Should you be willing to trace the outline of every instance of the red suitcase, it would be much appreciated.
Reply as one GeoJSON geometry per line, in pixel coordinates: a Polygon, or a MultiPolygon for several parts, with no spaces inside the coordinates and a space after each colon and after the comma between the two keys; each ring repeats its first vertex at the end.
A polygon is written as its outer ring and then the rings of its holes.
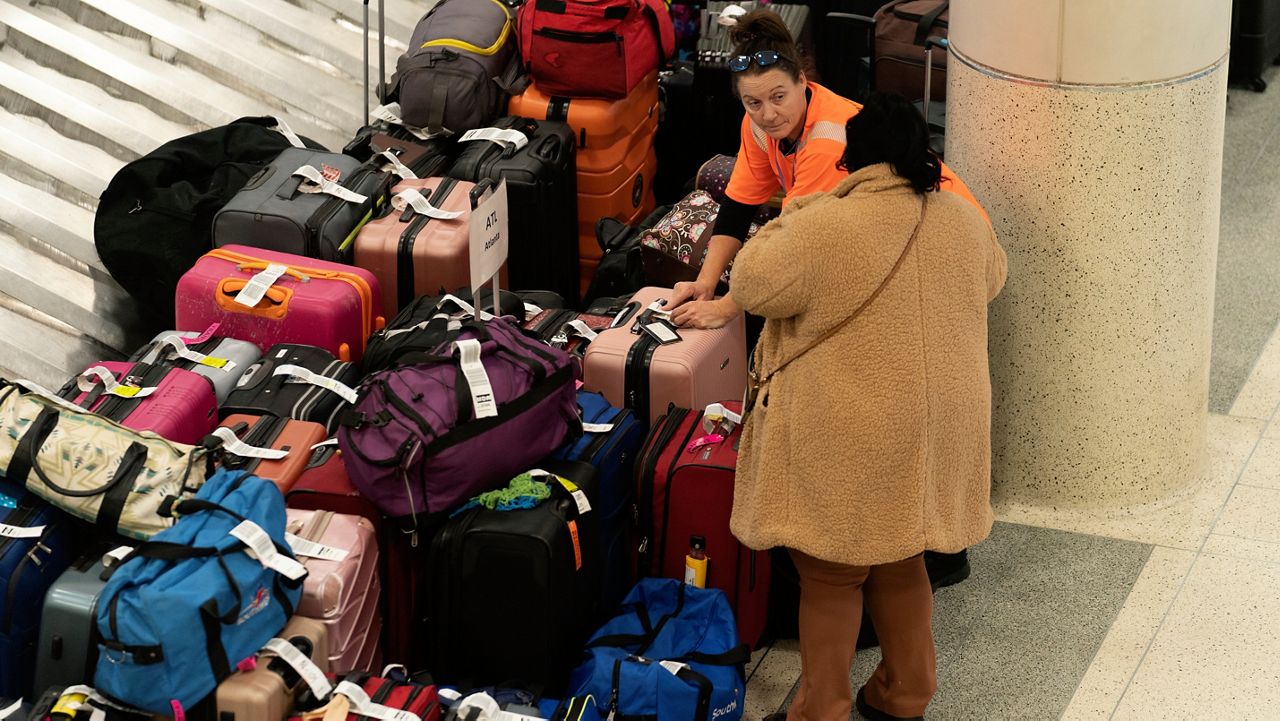
{"type": "MultiPolygon", "coordinates": [[[[685,558],[693,535],[705,538],[708,560],[707,587],[723,589],[734,609],[741,642],[755,647],[763,632],[767,616],[771,571],[769,552],[758,552],[742,546],[730,531],[738,443],[742,426],[736,425],[728,435],[714,425],[711,430],[723,437],[718,441],[704,428],[704,411],[675,407],[656,421],[639,458],[637,500],[641,532],[639,570],[644,575],[684,579],[685,558]]],[[[722,405],[735,413],[740,412],[741,403],[726,401],[722,405]]]]}
{"type": "Polygon", "coordinates": [[[288,492],[310,460],[313,446],[325,440],[327,436],[326,428],[317,423],[274,416],[235,414],[224,419],[220,426],[231,431],[242,445],[229,443],[221,464],[226,468],[244,470],[256,476],[274,482],[282,493],[288,492]],[[268,458],[257,454],[263,450],[287,454],[282,458],[268,458]]]}
{"type": "Polygon", "coordinates": [[[348,362],[361,359],[368,336],[383,326],[382,297],[377,279],[369,272],[351,266],[246,246],[228,245],[206,253],[179,281],[176,296],[176,324],[179,331],[201,332],[218,322],[219,334],[252,342],[265,352],[273,346],[284,343],[317,346],[348,362]],[[255,285],[264,287],[259,301],[244,292],[255,285]],[[283,273],[274,278],[266,272],[272,265],[285,267],[283,273]]]}
{"type": "Polygon", "coordinates": [[[209,379],[193,372],[168,365],[125,362],[104,362],[96,364],[63,386],[58,395],[90,411],[138,431],[151,431],[168,440],[195,446],[212,431],[217,421],[217,405],[213,386],[209,379]]]}

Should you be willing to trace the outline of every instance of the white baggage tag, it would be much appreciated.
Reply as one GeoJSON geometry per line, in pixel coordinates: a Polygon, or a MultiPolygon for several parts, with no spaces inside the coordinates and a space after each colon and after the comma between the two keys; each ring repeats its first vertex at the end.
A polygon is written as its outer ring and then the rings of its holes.
{"type": "Polygon", "coordinates": [[[32,527],[21,527],[4,524],[0,524],[0,537],[22,539],[38,538],[42,536],[45,528],[44,525],[32,527]]]}
{"type": "Polygon", "coordinates": [[[488,140],[505,147],[514,147],[517,151],[528,144],[528,138],[525,134],[513,129],[482,128],[468,131],[461,136],[458,142],[467,142],[475,140],[488,140]]]}
{"type": "Polygon", "coordinates": [[[588,423],[583,423],[583,430],[587,433],[608,433],[612,431],[616,424],[608,423],[604,424],[588,423]]]}
{"type": "Polygon", "coordinates": [[[368,716],[385,721],[422,721],[420,717],[410,711],[395,709],[373,702],[361,687],[347,681],[343,681],[335,688],[334,693],[347,697],[350,702],[350,710],[358,715],[368,716]]]}
{"type": "Polygon", "coordinates": [[[105,553],[101,559],[104,567],[108,568],[118,564],[126,558],[134,549],[130,546],[119,546],[105,553]]]}
{"type": "Polygon", "coordinates": [[[419,179],[417,175],[400,161],[396,154],[390,150],[385,150],[377,155],[388,160],[392,168],[392,172],[404,180],[412,180],[419,179]]]}
{"type": "Polygon", "coordinates": [[[370,113],[370,120],[374,122],[381,121],[400,126],[420,140],[431,140],[435,138],[451,135],[452,131],[443,128],[440,132],[432,133],[422,128],[406,125],[401,116],[401,107],[399,103],[390,103],[373,108],[370,113]]]}
{"type": "Polygon", "coordinates": [[[541,313],[543,309],[535,305],[528,303],[523,303],[525,316],[524,320],[527,322],[541,313]]]}
{"type": "Polygon", "coordinates": [[[295,646],[282,638],[272,638],[263,646],[262,650],[273,653],[291,666],[308,685],[317,700],[326,698],[332,693],[333,687],[318,666],[295,646]]]}
{"type": "Polygon", "coordinates": [[[297,379],[301,382],[308,383],[330,391],[338,395],[348,402],[354,404],[358,399],[357,391],[334,379],[316,373],[303,367],[291,364],[286,364],[276,367],[273,375],[287,375],[297,379]]]}
{"type": "Polygon", "coordinates": [[[213,357],[195,351],[189,350],[183,338],[177,335],[168,335],[163,339],[162,344],[173,349],[171,353],[165,353],[164,357],[177,357],[204,366],[229,372],[236,367],[235,363],[228,359],[213,357]]]}
{"type": "Polygon", "coordinates": [[[400,192],[392,198],[392,207],[397,211],[403,211],[406,206],[411,207],[414,212],[432,218],[442,220],[453,220],[463,216],[463,211],[446,211],[432,205],[417,189],[410,188],[400,192]]]}
{"type": "Polygon", "coordinates": [[[597,332],[593,330],[581,320],[573,320],[566,324],[568,328],[570,328],[576,332],[576,334],[587,340],[589,342],[595,340],[599,336],[597,332]]]}
{"type": "Polygon", "coordinates": [[[663,323],[654,322],[646,324],[643,327],[647,332],[663,344],[675,342],[681,340],[680,336],[663,323]]]}
{"type": "Polygon", "coordinates": [[[271,263],[263,270],[253,275],[233,300],[237,303],[251,308],[257,305],[263,298],[267,290],[277,282],[288,270],[287,265],[271,263]]]}
{"type": "Polygon", "coordinates": [[[290,451],[252,446],[240,440],[230,428],[221,427],[214,430],[212,435],[223,441],[223,448],[231,454],[246,458],[256,458],[266,460],[278,460],[288,457],[290,451]]]}
{"type": "Polygon", "coordinates": [[[481,343],[473,338],[454,342],[454,347],[459,353],[461,369],[468,384],[473,403],[475,417],[479,419],[497,416],[498,410],[490,380],[481,361],[481,343]]]}
{"type": "Polygon", "coordinates": [[[335,446],[339,443],[337,438],[332,438],[315,444],[309,449],[313,451],[320,448],[332,445],[335,446]]]}
{"type": "Polygon", "coordinates": [[[24,700],[20,698],[5,709],[0,709],[0,719],[8,719],[19,710],[24,700]]]}
{"type": "Polygon", "coordinates": [[[318,187],[318,192],[330,195],[351,203],[363,203],[367,201],[366,197],[324,177],[319,170],[310,165],[300,167],[292,173],[292,176],[301,177],[318,187]]]}
{"type": "Polygon", "coordinates": [[[469,695],[458,703],[456,709],[458,718],[467,718],[470,711],[475,710],[479,712],[476,718],[486,721],[546,721],[540,717],[535,717],[503,710],[495,699],[483,692],[478,692],[469,695]]]}
{"type": "Polygon", "coordinates": [[[277,125],[272,129],[282,134],[294,148],[307,148],[300,138],[289,126],[283,119],[275,118],[277,125]]]}
{"type": "Polygon", "coordinates": [[[87,413],[84,409],[66,400],[44,387],[32,381],[24,379],[18,379],[11,382],[15,385],[25,389],[41,398],[41,400],[49,402],[76,413],[87,413]]]}
{"type": "Polygon", "coordinates": [[[494,315],[486,311],[476,309],[473,305],[452,294],[447,294],[442,297],[440,302],[437,307],[444,305],[447,302],[451,302],[456,305],[462,310],[463,314],[479,318],[486,321],[494,319],[494,315]]]}
{"type": "Polygon", "coordinates": [[[292,533],[285,533],[286,541],[294,551],[295,555],[329,561],[340,562],[346,559],[349,554],[347,550],[332,547],[302,538],[292,533]]]}
{"type": "Polygon", "coordinates": [[[590,512],[592,508],[586,494],[573,482],[561,476],[539,469],[533,469],[528,472],[533,476],[545,476],[558,482],[574,499],[580,515],[590,512]]]}
{"type": "Polygon", "coordinates": [[[742,415],[728,410],[722,403],[712,403],[705,408],[702,421],[702,428],[707,433],[714,433],[718,426],[723,426],[725,436],[734,428],[742,423],[742,415]]]}
{"type": "Polygon", "coordinates": [[[229,535],[245,543],[252,555],[264,567],[282,574],[291,580],[304,578],[307,572],[304,566],[294,559],[280,554],[266,531],[251,521],[245,520],[230,531],[229,535]]]}
{"type": "Polygon", "coordinates": [[[683,669],[687,668],[686,664],[673,661],[668,661],[664,660],[659,662],[659,665],[673,675],[677,675],[683,669]]]}
{"type": "Polygon", "coordinates": [[[106,392],[120,397],[133,399],[146,397],[155,392],[156,387],[143,388],[135,385],[123,385],[117,382],[115,378],[109,370],[102,366],[95,366],[90,368],[77,378],[77,386],[80,391],[87,392],[92,391],[95,385],[93,378],[97,378],[105,386],[106,392]]]}

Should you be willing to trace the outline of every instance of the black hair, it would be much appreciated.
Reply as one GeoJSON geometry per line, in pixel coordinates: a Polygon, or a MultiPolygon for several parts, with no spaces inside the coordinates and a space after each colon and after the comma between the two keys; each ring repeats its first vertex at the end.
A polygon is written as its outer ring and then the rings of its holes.
{"type": "Polygon", "coordinates": [[[775,68],[785,71],[795,82],[799,82],[804,67],[802,56],[792,35],[779,15],[769,9],[757,9],[739,17],[729,32],[734,48],[731,55],[752,55],[758,51],[771,50],[779,54],[778,62],[763,69],[753,62],[745,71],[730,74],[735,94],[739,76],[759,74],[775,68]]]}
{"type": "Polygon", "coordinates": [[[876,92],[871,94],[859,112],[848,120],[846,126],[846,150],[838,166],[851,173],[877,163],[890,163],[895,173],[908,180],[918,193],[938,190],[941,176],[941,162],[930,148],[928,127],[920,111],[901,95],[876,92]]]}

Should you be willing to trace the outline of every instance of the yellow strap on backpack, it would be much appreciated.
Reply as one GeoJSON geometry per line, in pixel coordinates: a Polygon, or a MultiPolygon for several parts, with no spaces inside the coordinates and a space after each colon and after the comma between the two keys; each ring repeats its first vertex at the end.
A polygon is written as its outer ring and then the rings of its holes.
{"type": "Polygon", "coordinates": [[[510,33],[512,24],[509,9],[499,0],[491,0],[501,8],[507,16],[507,20],[497,40],[490,46],[483,48],[468,42],[459,39],[445,38],[427,41],[422,44],[421,48],[436,47],[450,47],[485,56],[491,56],[497,53],[505,43],[510,33]]]}

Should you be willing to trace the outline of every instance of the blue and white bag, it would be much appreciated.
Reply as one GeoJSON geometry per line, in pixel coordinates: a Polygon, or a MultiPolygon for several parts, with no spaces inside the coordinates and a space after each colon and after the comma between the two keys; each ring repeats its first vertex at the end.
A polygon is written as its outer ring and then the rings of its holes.
{"type": "Polygon", "coordinates": [[[241,471],[223,469],[209,479],[192,500],[168,500],[161,509],[179,520],[130,553],[114,570],[97,603],[96,622],[101,639],[94,683],[98,691],[114,700],[150,712],[176,716],[205,698],[241,661],[253,655],[286,625],[300,599],[305,571],[285,541],[285,509],[282,495],[274,484],[241,471]]]}
{"type": "Polygon", "coordinates": [[[592,696],[597,700],[599,717],[622,721],[642,718],[657,721],[740,721],[745,701],[745,664],[749,659],[749,647],[739,644],[732,610],[722,591],[694,588],[674,579],[643,579],[627,597],[619,614],[599,629],[588,644],[586,661],[574,671],[569,682],[570,696],[592,696]]]}

